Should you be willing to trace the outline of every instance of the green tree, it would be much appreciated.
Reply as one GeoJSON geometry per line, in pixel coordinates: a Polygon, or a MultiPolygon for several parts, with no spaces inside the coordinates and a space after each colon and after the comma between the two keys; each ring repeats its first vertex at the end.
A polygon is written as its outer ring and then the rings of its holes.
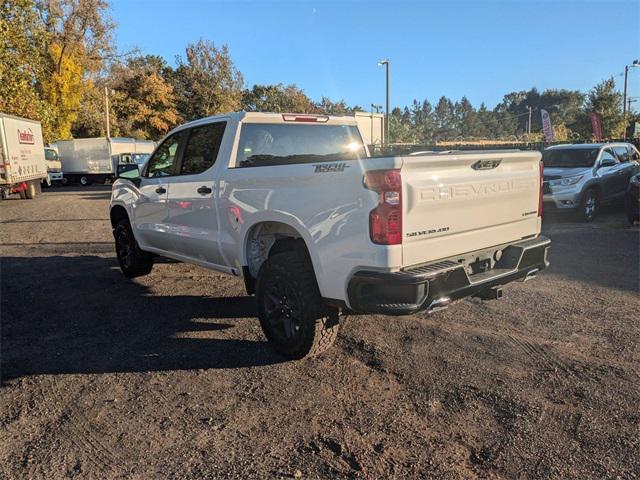
{"type": "Polygon", "coordinates": [[[85,89],[90,88],[88,81],[89,74],[98,72],[113,53],[112,38],[111,34],[114,26],[108,14],[109,3],[104,0],[38,0],[35,6],[39,16],[48,46],[45,51],[46,71],[38,80],[38,86],[41,96],[50,106],[54,113],[49,132],[54,139],[70,138],[72,126],[76,120],[85,89]]]}
{"type": "Polygon", "coordinates": [[[243,77],[232,61],[227,44],[218,49],[213,43],[200,39],[197,43],[188,45],[185,50],[185,59],[178,55],[177,60],[178,66],[175,73],[175,89],[178,100],[178,111],[185,120],[191,120],[221,113],[238,110],[242,102],[243,77]]]}
{"type": "MultiPolygon", "coordinates": [[[[615,83],[613,77],[598,84],[588,93],[584,108],[585,114],[592,112],[596,113],[600,116],[602,124],[603,137],[610,139],[621,138],[623,135],[624,125],[622,113],[622,95],[615,88],[615,83]]],[[[590,123],[587,128],[586,120],[583,124],[583,135],[589,136],[590,123]]]]}
{"type": "Polygon", "coordinates": [[[391,143],[414,143],[415,139],[410,120],[409,110],[405,106],[405,111],[403,111],[397,107],[392,110],[389,120],[389,132],[391,143]]]}
{"type": "Polygon", "coordinates": [[[115,66],[111,71],[107,82],[113,92],[113,114],[117,132],[121,135],[150,139],[158,139],[179,123],[180,118],[178,114],[173,87],[162,75],[163,71],[167,71],[167,65],[161,58],[154,56],[141,56],[130,59],[125,66],[115,66]]]}
{"type": "Polygon", "coordinates": [[[478,116],[476,111],[466,96],[463,96],[461,100],[455,104],[455,114],[457,126],[457,130],[460,136],[467,139],[479,136],[480,128],[478,124],[478,116]]]}
{"type": "Polygon", "coordinates": [[[403,115],[403,122],[409,113],[411,128],[415,141],[421,144],[427,144],[433,142],[436,128],[436,121],[434,115],[433,108],[429,101],[425,99],[422,103],[414,99],[410,110],[405,108],[403,115]]]}
{"type": "Polygon", "coordinates": [[[315,113],[319,110],[309,97],[305,94],[303,90],[294,85],[289,85],[278,84],[274,85],[255,85],[249,90],[244,91],[242,97],[242,108],[247,111],[268,112],[284,113],[288,112],[293,113],[315,113]]]}
{"type": "Polygon", "coordinates": [[[0,111],[6,113],[42,121],[45,137],[51,139],[49,132],[53,113],[48,103],[42,100],[37,90],[38,79],[44,78],[46,71],[45,53],[47,46],[46,39],[33,0],[0,0],[0,111]]]}
{"type": "Polygon", "coordinates": [[[440,140],[453,139],[457,134],[455,126],[455,117],[454,106],[451,100],[443,96],[439,100],[434,111],[434,117],[436,126],[435,135],[435,140],[440,140]]]}

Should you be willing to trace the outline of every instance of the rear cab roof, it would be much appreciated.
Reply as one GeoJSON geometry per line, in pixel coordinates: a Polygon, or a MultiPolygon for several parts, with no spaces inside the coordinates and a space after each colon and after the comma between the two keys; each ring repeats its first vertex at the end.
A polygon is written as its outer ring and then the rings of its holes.
{"type": "Polygon", "coordinates": [[[324,120],[316,122],[304,122],[311,125],[315,124],[330,125],[341,125],[358,126],[354,116],[338,116],[318,114],[284,113],[262,112],[249,112],[241,111],[207,117],[189,122],[181,125],[172,130],[168,135],[181,130],[218,121],[226,121],[230,120],[235,123],[259,123],[280,124],[295,123],[295,121],[285,119],[288,117],[295,117],[318,118],[324,120]]]}

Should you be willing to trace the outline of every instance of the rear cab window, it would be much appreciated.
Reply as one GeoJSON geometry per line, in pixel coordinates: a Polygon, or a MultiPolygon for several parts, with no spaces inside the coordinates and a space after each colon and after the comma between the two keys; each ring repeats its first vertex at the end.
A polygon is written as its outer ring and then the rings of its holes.
{"type": "Polygon", "coordinates": [[[241,128],[235,167],[240,168],[326,162],[342,160],[355,160],[367,157],[367,153],[357,127],[349,125],[328,125],[324,124],[280,123],[269,124],[261,123],[243,123],[241,128]]]}
{"type": "Polygon", "coordinates": [[[216,161],[227,122],[218,122],[191,128],[188,133],[188,137],[182,158],[180,173],[182,175],[193,175],[201,173],[212,167],[216,161]]]}

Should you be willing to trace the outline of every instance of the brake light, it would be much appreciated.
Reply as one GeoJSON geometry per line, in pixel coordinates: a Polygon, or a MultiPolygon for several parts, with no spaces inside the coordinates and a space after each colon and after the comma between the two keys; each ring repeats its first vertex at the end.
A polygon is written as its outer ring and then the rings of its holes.
{"type": "Polygon", "coordinates": [[[392,170],[378,170],[366,172],[364,178],[364,182],[365,188],[375,191],[379,194],[378,206],[370,212],[369,227],[370,225],[370,237],[373,243],[385,245],[396,245],[402,243],[402,189],[401,174],[399,169],[392,170]]]}
{"type": "Polygon", "coordinates": [[[287,114],[283,114],[282,117],[284,121],[296,122],[313,123],[324,123],[329,120],[329,116],[317,115],[305,115],[287,114]]]}
{"type": "Polygon", "coordinates": [[[542,217],[543,211],[543,184],[544,182],[543,177],[544,165],[542,161],[540,161],[539,164],[540,181],[539,192],[538,214],[538,217],[542,217]]]}

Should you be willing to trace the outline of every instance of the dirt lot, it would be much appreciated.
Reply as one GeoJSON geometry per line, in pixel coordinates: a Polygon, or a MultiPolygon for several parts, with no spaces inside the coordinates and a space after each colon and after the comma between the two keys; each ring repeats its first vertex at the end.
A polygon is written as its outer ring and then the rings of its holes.
{"type": "Polygon", "coordinates": [[[270,351],[260,330],[252,297],[247,297],[239,280],[180,263],[160,262],[149,276],[128,282],[117,269],[107,217],[108,188],[53,189],[35,200],[8,200],[0,203],[2,357],[2,387],[0,391],[0,478],[327,478],[640,478],[640,420],[639,229],[627,226],[622,212],[610,210],[593,224],[571,223],[562,218],[546,220],[544,230],[552,239],[552,267],[532,282],[508,285],[502,302],[461,301],[445,311],[408,317],[358,316],[347,318],[335,348],[320,358],[287,363],[270,351]]]}

